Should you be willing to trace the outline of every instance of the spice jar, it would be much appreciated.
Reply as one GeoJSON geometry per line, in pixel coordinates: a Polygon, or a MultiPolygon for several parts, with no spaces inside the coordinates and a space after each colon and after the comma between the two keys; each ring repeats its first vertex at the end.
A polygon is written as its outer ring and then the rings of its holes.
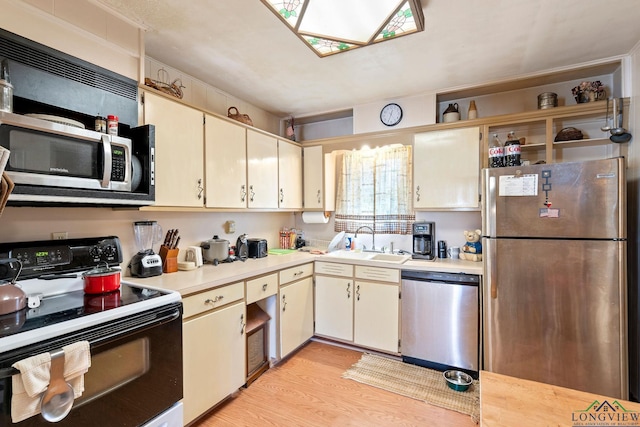
{"type": "Polygon", "coordinates": [[[107,124],[108,134],[113,135],[118,135],[118,116],[112,115],[108,115],[107,120],[107,124]]]}
{"type": "Polygon", "coordinates": [[[100,116],[96,116],[95,119],[95,128],[94,126],[95,131],[103,133],[107,133],[107,119],[104,117],[100,116]]]}

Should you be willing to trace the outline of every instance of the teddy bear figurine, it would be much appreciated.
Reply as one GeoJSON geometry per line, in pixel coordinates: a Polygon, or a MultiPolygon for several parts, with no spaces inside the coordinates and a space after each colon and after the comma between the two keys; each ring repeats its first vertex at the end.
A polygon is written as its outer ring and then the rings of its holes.
{"type": "Polygon", "coordinates": [[[465,245],[461,249],[459,256],[460,259],[479,262],[482,261],[482,245],[480,241],[481,236],[481,232],[480,228],[473,231],[465,230],[464,234],[466,241],[465,245]]]}

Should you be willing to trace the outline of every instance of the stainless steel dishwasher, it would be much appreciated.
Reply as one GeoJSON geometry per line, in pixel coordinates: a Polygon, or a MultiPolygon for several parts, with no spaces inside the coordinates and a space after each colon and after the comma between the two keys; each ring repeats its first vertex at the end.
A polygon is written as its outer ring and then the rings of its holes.
{"type": "Polygon", "coordinates": [[[401,296],[402,328],[401,351],[404,362],[442,370],[454,367],[470,373],[476,378],[479,367],[479,342],[480,338],[479,323],[479,294],[480,276],[468,274],[402,270],[402,292],[401,296]]]}

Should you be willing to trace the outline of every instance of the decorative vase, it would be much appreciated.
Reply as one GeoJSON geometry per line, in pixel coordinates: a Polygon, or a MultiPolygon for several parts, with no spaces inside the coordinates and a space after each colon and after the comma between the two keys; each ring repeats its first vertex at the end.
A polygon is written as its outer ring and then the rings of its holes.
{"type": "Polygon", "coordinates": [[[476,119],[477,117],[477,110],[476,105],[474,100],[471,100],[469,105],[468,114],[468,119],[476,119]]]}

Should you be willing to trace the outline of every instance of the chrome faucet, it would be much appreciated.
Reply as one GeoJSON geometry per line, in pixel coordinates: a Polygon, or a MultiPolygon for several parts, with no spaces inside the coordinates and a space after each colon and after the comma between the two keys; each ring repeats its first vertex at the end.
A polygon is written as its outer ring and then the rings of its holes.
{"type": "Polygon", "coordinates": [[[356,231],[354,235],[354,239],[356,239],[358,235],[358,233],[361,229],[365,228],[370,230],[372,235],[372,249],[370,250],[374,251],[376,250],[375,245],[375,233],[373,229],[371,227],[367,226],[360,226],[356,231]]]}

